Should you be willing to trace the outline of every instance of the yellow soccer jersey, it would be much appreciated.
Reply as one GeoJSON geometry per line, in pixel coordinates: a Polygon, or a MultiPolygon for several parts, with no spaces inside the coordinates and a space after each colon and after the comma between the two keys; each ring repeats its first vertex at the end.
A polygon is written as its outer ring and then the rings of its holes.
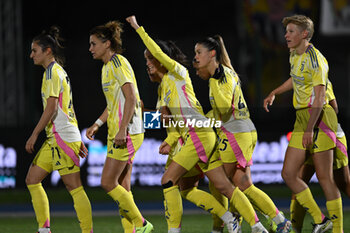
{"type": "Polygon", "coordinates": [[[329,71],[328,63],[324,56],[311,44],[310,44],[306,51],[302,55],[298,55],[296,51],[292,51],[290,55],[290,61],[291,69],[290,74],[292,78],[293,82],[293,105],[295,109],[299,109],[309,107],[311,107],[314,101],[315,95],[313,88],[318,85],[322,85],[326,86],[328,78],[328,69],[329,71]]]}
{"type": "Polygon", "coordinates": [[[57,141],[61,139],[67,142],[76,142],[81,140],[80,132],[78,128],[78,125],[73,106],[72,93],[68,76],[62,67],[56,62],[52,62],[47,68],[44,73],[42,82],[42,86],[41,90],[42,94],[43,107],[45,110],[47,103],[47,99],[50,97],[54,97],[58,98],[58,108],[57,113],[49,123],[46,127],[46,134],[48,138],[52,138],[55,136],[57,141]]]}
{"type": "Polygon", "coordinates": [[[164,53],[161,49],[148,35],[141,26],[137,31],[147,48],[151,53],[168,71],[163,78],[158,91],[159,97],[158,103],[162,103],[163,105],[168,107],[171,113],[173,122],[173,124],[177,124],[170,127],[178,127],[180,135],[184,138],[189,131],[200,131],[205,129],[205,127],[200,127],[195,123],[208,121],[204,114],[201,106],[195,95],[190,77],[187,69],[164,53]]]}
{"type": "Polygon", "coordinates": [[[218,120],[222,121],[222,126],[227,130],[232,133],[237,132],[249,132],[256,129],[249,118],[250,116],[248,108],[245,100],[243,94],[238,76],[235,71],[223,65],[219,65],[219,67],[216,71],[212,78],[209,79],[209,97],[210,101],[213,111],[214,118],[218,120]]]}
{"type": "Polygon", "coordinates": [[[126,83],[132,83],[134,87],[137,102],[133,116],[128,126],[128,130],[127,130],[129,134],[138,134],[144,132],[142,120],[142,114],[141,103],[138,89],[134,73],[132,68],[130,64],[126,58],[118,54],[114,54],[109,62],[105,64],[102,69],[102,87],[106,100],[107,104],[108,116],[107,122],[108,126],[108,139],[113,140],[119,130],[124,110],[125,98],[122,91],[122,86],[126,83]]]}

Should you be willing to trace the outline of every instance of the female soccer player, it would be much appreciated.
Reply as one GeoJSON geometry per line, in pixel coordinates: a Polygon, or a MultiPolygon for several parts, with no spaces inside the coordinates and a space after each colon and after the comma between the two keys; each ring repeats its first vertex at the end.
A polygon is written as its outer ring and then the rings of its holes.
{"type": "MultiPolygon", "coordinates": [[[[179,189],[182,197],[189,201],[193,203],[197,206],[207,211],[212,214],[213,218],[217,218],[220,223],[220,229],[224,229],[224,224],[228,227],[228,233],[235,232],[233,222],[234,224],[236,220],[232,213],[228,211],[227,205],[228,203],[226,197],[226,203],[221,203],[212,195],[202,190],[198,189],[199,180],[203,178],[204,174],[198,166],[195,166],[185,174],[181,177],[178,183],[179,189]]],[[[160,154],[168,155],[168,159],[166,163],[165,169],[167,169],[173,160],[173,158],[181,149],[184,144],[184,140],[181,136],[179,127],[170,127],[166,129],[168,135],[162,144],[159,149],[160,154]]],[[[171,112],[166,112],[162,111],[167,115],[171,115],[171,112]]],[[[160,109],[160,100],[157,105],[160,109]]],[[[181,213],[183,209],[179,209],[179,213],[181,213]]],[[[180,216],[183,214],[179,214],[180,216]]]]}
{"type": "MultiPolygon", "coordinates": [[[[337,185],[337,187],[349,197],[350,197],[350,175],[349,171],[348,162],[347,143],[345,134],[338,122],[338,126],[336,136],[336,147],[334,150],[334,156],[333,167],[334,179],[337,185]]],[[[293,228],[296,233],[301,233],[303,224],[304,218],[306,211],[298,202],[293,193],[290,208],[291,216],[293,228]]],[[[311,179],[315,172],[314,164],[313,163],[312,158],[309,154],[307,160],[302,167],[299,173],[301,179],[308,183],[311,179]]],[[[331,82],[329,81],[327,84],[327,89],[326,93],[327,99],[337,114],[338,114],[338,107],[331,82]]]]}
{"type": "Polygon", "coordinates": [[[31,47],[31,52],[30,56],[33,60],[35,65],[43,66],[45,70],[42,81],[42,85],[41,92],[44,110],[40,119],[26,143],[25,148],[28,153],[33,153],[35,143],[40,132],[45,129],[47,138],[31,164],[26,179],[26,184],[30,192],[34,209],[39,227],[38,233],[46,233],[50,232],[50,220],[48,199],[41,183],[46,176],[54,170],[58,170],[67,189],[72,196],[75,208],[80,224],[81,229],[83,233],[92,233],[92,223],[91,204],[81,184],[79,156],[86,157],[87,151],[81,140],[81,137],[73,106],[71,89],[69,79],[66,73],[62,67],[64,59],[59,28],[52,26],[49,32],[44,31],[33,39],[31,47]]]}
{"type": "Polygon", "coordinates": [[[324,56],[310,43],[313,33],[313,23],[311,19],[301,14],[283,18],[283,23],[286,28],[286,32],[285,37],[290,50],[291,78],[270,93],[264,101],[264,109],[269,112],[268,105],[272,105],[276,95],[283,93],[289,90],[293,89],[293,104],[296,111],[296,120],[291,138],[286,153],[282,173],[282,177],[288,186],[296,196],[297,201],[311,214],[315,223],[313,232],[323,232],[329,228],[330,223],[329,219],[325,218],[313,197],[308,186],[298,175],[299,170],[304,163],[307,151],[311,154],[315,167],[317,177],[327,199],[326,206],[333,223],[333,232],[340,233],[343,229],[342,203],[340,193],[333,179],[333,150],[336,146],[337,117],[334,110],[326,101],[326,92],[328,77],[328,63],[324,56]]]}
{"type": "MultiPolygon", "coordinates": [[[[181,228],[181,213],[178,211],[182,206],[178,183],[181,177],[197,164],[205,174],[213,183],[220,192],[230,199],[231,205],[235,205],[236,208],[252,227],[253,232],[267,232],[258,219],[249,201],[241,191],[233,186],[228,179],[225,174],[217,154],[213,153],[216,139],[215,133],[211,127],[199,127],[198,125],[208,120],[204,115],[202,108],[195,96],[190,78],[187,69],[177,61],[184,55],[176,46],[169,46],[157,45],[148,35],[143,28],[138,25],[135,16],[131,16],[126,19],[139,35],[148,49],[145,52],[146,64],[152,80],[160,83],[159,90],[159,99],[169,110],[172,116],[171,122],[179,126],[180,133],[185,142],[181,149],[174,157],[168,168],[163,175],[161,182],[165,199],[166,217],[169,218],[168,223],[169,232],[180,232],[181,228]],[[160,46],[165,50],[163,51],[160,46]]],[[[235,223],[235,229],[235,233],[237,229],[237,223],[235,223]]],[[[161,147],[166,146],[163,143],[161,147]]]]}
{"type": "Polygon", "coordinates": [[[257,139],[257,133],[253,123],[250,119],[249,112],[243,94],[238,76],[232,66],[222,38],[218,35],[214,37],[208,37],[198,42],[195,47],[194,67],[197,69],[197,73],[203,80],[209,80],[209,97],[215,119],[222,121],[222,126],[216,130],[220,141],[217,151],[220,155],[226,173],[235,186],[239,187],[248,198],[254,206],[275,221],[278,233],[291,231],[291,222],[284,217],[278,210],[270,198],[262,191],[253,185],[250,173],[250,166],[252,163],[252,155],[257,139]]]}
{"type": "Polygon", "coordinates": [[[122,41],[121,37],[122,29],[122,24],[117,21],[112,21],[102,25],[94,27],[90,32],[90,51],[94,59],[102,60],[104,64],[102,70],[102,87],[107,103],[107,107],[101,115],[91,127],[86,131],[86,135],[91,141],[101,125],[107,122],[108,129],[107,156],[103,169],[101,181],[101,187],[119,204],[119,211],[122,218],[122,222],[125,232],[133,232],[135,227],[136,232],[148,233],[154,230],[152,224],[144,219],[134,202],[130,187],[132,164],[135,154],[143,142],[144,134],[141,111],[141,104],[135,76],[132,67],[126,58],[121,55],[122,51],[122,41]]]}

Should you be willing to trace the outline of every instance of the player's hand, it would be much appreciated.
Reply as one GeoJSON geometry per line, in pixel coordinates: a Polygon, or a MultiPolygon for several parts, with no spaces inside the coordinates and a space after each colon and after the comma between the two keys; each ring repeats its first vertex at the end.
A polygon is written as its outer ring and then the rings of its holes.
{"type": "Polygon", "coordinates": [[[87,129],[86,133],[86,137],[90,140],[94,140],[94,135],[98,132],[99,128],[99,126],[98,125],[94,123],[92,126],[87,129]]]}
{"type": "Polygon", "coordinates": [[[26,151],[31,154],[35,151],[34,148],[35,142],[36,144],[37,136],[32,134],[27,141],[25,147],[26,151]]]}
{"type": "Polygon", "coordinates": [[[114,140],[114,144],[117,146],[121,146],[122,147],[126,145],[127,141],[127,134],[126,130],[124,130],[120,129],[116,135],[114,140]]]}
{"type": "Polygon", "coordinates": [[[303,147],[306,148],[310,148],[313,144],[313,133],[314,135],[313,131],[309,132],[311,131],[305,131],[303,135],[302,142],[303,147]]]}
{"type": "Polygon", "coordinates": [[[139,27],[139,26],[136,20],[136,17],[134,15],[127,17],[126,20],[136,31],[139,27]]]}
{"type": "Polygon", "coordinates": [[[159,148],[159,153],[164,155],[168,155],[170,153],[171,147],[167,142],[163,141],[159,148]]]}
{"type": "Polygon", "coordinates": [[[88,150],[85,145],[84,142],[81,142],[81,144],[80,148],[79,153],[78,155],[82,158],[86,158],[88,154],[88,150]]]}
{"type": "Polygon", "coordinates": [[[271,106],[273,103],[275,99],[275,95],[272,91],[264,100],[263,106],[266,112],[269,112],[268,106],[271,106]]]}

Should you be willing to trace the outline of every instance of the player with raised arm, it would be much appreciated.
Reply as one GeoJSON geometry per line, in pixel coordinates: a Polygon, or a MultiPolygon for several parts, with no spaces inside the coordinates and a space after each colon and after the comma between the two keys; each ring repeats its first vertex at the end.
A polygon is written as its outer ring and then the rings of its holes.
{"type": "MultiPolygon", "coordinates": [[[[147,48],[145,55],[149,71],[160,84],[159,97],[163,102],[164,106],[168,108],[172,116],[173,122],[185,122],[184,126],[179,128],[179,133],[184,140],[184,144],[181,149],[174,157],[168,168],[163,175],[161,182],[165,200],[166,216],[172,220],[168,226],[168,232],[181,232],[181,216],[175,215],[182,205],[178,183],[181,177],[195,166],[199,166],[204,173],[220,192],[230,199],[230,204],[235,206],[245,219],[251,224],[253,232],[267,232],[258,219],[254,210],[246,196],[237,188],[230,183],[223,169],[222,164],[217,153],[213,153],[216,141],[216,135],[211,127],[200,127],[195,124],[191,124],[188,122],[203,122],[207,120],[204,114],[201,106],[195,96],[188,71],[183,65],[176,61],[175,56],[183,53],[179,51],[163,51],[159,45],[152,40],[142,27],[137,24],[135,16],[131,16],[126,19],[140,36],[147,48]]],[[[234,232],[237,232],[236,222],[234,232]]]]}

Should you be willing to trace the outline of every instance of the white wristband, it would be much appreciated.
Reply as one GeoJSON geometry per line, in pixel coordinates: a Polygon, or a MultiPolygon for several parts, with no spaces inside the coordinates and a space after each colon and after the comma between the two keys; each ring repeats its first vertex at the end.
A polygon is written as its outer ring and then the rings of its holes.
{"type": "Polygon", "coordinates": [[[100,128],[104,123],[104,122],[98,118],[95,122],[95,124],[97,124],[100,128]]]}

